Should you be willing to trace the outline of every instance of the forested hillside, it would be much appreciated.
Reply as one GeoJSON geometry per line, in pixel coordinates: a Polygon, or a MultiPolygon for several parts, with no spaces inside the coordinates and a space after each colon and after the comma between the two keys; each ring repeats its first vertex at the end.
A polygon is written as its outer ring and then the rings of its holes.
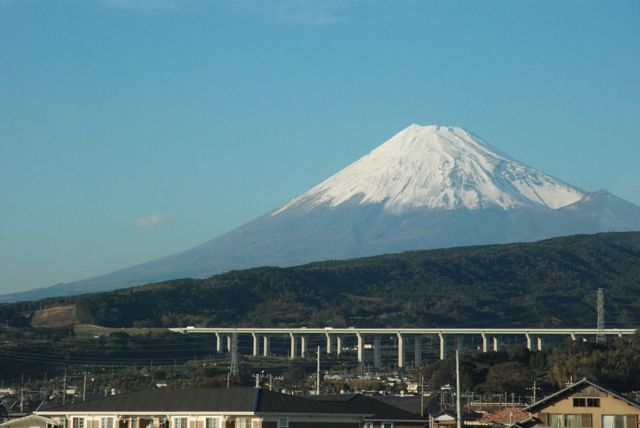
{"type": "Polygon", "coordinates": [[[344,261],[330,261],[289,268],[266,267],[226,273],[204,280],[183,279],[105,293],[5,306],[2,312],[15,323],[24,309],[66,303],[75,304],[79,322],[118,327],[137,326],[244,325],[371,326],[594,326],[596,321],[595,303],[597,287],[605,289],[606,325],[632,327],[640,324],[640,232],[572,236],[525,244],[512,244],[410,252],[344,261]]]}

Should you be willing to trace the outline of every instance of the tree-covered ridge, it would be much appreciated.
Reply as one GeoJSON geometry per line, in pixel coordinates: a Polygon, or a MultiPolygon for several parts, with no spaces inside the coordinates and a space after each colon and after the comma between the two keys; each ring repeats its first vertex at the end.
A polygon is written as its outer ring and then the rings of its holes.
{"type": "MultiPolygon", "coordinates": [[[[606,291],[607,325],[633,327],[640,322],[640,232],[571,236],[524,244],[510,244],[409,252],[343,261],[327,261],[289,268],[267,267],[230,272],[204,280],[183,279],[110,292],[62,299],[76,305],[79,321],[107,326],[258,325],[267,326],[449,326],[453,327],[478,326],[572,326],[595,326],[595,292],[600,286],[606,291]]],[[[44,304],[59,304],[61,299],[49,299],[44,304]]]]}

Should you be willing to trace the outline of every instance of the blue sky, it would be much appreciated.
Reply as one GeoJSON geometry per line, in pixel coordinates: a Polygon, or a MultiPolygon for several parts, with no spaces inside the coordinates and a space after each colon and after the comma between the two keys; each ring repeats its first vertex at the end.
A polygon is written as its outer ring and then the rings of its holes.
{"type": "Polygon", "coordinates": [[[517,159],[586,190],[605,189],[640,205],[640,1],[485,1],[358,1],[50,0],[0,0],[0,292],[11,292],[89,277],[190,248],[284,203],[366,153],[411,123],[463,126],[517,159]]]}

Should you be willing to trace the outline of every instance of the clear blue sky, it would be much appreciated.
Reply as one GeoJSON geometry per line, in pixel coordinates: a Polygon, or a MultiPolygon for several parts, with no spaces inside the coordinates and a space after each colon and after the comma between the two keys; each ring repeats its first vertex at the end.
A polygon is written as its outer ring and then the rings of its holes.
{"type": "Polygon", "coordinates": [[[0,0],[0,292],[9,292],[85,278],[190,248],[275,208],[360,157],[411,123],[453,125],[470,129],[511,156],[586,190],[606,189],[640,205],[640,1],[623,1],[486,1],[358,1],[50,0],[0,0]]]}

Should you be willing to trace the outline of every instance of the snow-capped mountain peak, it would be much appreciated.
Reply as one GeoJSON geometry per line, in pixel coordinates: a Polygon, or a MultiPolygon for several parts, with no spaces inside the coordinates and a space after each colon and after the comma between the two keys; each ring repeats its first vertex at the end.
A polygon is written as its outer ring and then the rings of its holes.
{"type": "Polygon", "coordinates": [[[586,193],[555,178],[517,162],[471,133],[459,127],[423,126],[413,124],[403,130],[365,156],[272,213],[276,215],[293,207],[308,209],[322,205],[333,207],[349,202],[361,204],[383,204],[387,211],[397,213],[420,208],[438,210],[502,208],[507,209],[525,206],[532,206],[556,209],[569,205],[583,198],[586,193]]]}

